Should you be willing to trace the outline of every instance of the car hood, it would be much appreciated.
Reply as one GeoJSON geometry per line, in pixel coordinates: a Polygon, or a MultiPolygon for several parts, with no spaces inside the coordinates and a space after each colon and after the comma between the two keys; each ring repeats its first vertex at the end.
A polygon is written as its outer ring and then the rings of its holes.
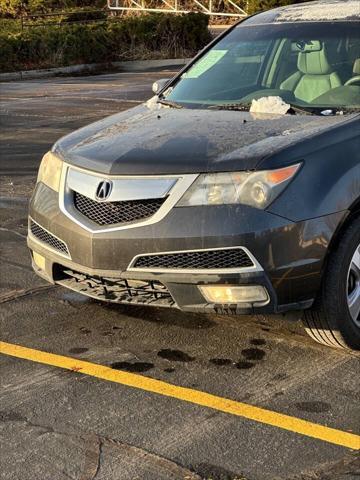
{"type": "Polygon", "coordinates": [[[349,117],[339,116],[326,117],[306,115],[292,115],[252,114],[247,112],[216,110],[176,109],[147,103],[132,109],[106,118],[74,132],[60,139],[53,147],[53,151],[71,164],[105,174],[137,175],[196,173],[215,171],[249,170],[255,169],[261,160],[278,151],[313,137],[345,121],[349,117]]]}

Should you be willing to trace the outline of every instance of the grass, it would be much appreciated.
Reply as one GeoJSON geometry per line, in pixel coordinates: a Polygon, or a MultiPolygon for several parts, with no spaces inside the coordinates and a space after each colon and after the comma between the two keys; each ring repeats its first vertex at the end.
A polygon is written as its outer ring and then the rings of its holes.
{"type": "Polygon", "coordinates": [[[27,27],[22,30],[19,23],[12,24],[8,21],[2,21],[6,27],[1,31],[0,38],[0,71],[9,71],[66,66],[74,64],[91,63],[105,63],[128,60],[158,58],[175,58],[192,56],[199,50],[208,43],[210,35],[208,31],[208,17],[199,13],[192,13],[184,15],[155,14],[120,18],[93,23],[64,23],[60,25],[35,26],[27,27]]]}

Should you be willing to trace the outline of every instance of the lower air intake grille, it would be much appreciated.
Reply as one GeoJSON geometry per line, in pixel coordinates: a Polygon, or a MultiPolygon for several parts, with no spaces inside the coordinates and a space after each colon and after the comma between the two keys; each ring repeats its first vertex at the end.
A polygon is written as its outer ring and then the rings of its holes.
{"type": "Polygon", "coordinates": [[[93,222],[99,225],[109,225],[133,222],[143,220],[152,216],[157,212],[167,198],[149,199],[128,201],[106,202],[98,202],[87,197],[77,192],[74,192],[74,206],[80,213],[93,222]]]}
{"type": "Polygon", "coordinates": [[[146,269],[185,269],[189,270],[204,269],[227,269],[253,267],[254,263],[242,248],[231,249],[185,252],[141,256],[137,258],[131,268],[146,269]]]}
{"type": "Polygon", "coordinates": [[[36,223],[30,220],[30,230],[33,236],[37,238],[41,242],[46,244],[53,249],[58,251],[64,254],[69,255],[68,249],[65,243],[41,227],[36,223]]]}
{"type": "Polygon", "coordinates": [[[118,303],[137,304],[158,306],[165,307],[177,307],[167,287],[158,281],[142,281],[114,278],[94,276],[78,272],[59,265],[57,265],[55,271],[55,279],[56,283],[89,296],[100,300],[118,303]]]}

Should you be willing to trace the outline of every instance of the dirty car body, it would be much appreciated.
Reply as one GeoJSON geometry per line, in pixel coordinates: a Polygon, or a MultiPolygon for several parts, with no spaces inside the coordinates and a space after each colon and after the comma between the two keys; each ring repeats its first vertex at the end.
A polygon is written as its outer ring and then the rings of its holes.
{"type": "MultiPolygon", "coordinates": [[[[28,244],[32,253],[34,270],[47,280],[105,301],[175,307],[188,311],[237,314],[274,313],[313,308],[321,291],[330,256],[347,228],[357,219],[360,206],[360,115],[360,59],[359,18],[354,11],[354,2],[332,2],[326,18],[322,18],[323,2],[314,2],[310,5],[286,7],[250,17],[214,41],[147,103],[92,124],[60,139],[44,158],[30,206],[28,244]],[[288,113],[248,111],[252,100],[276,96],[287,104],[288,113]],[[338,6],[347,3],[347,14],[338,6]]],[[[352,333],[356,331],[358,318],[355,314],[352,333]]]]}

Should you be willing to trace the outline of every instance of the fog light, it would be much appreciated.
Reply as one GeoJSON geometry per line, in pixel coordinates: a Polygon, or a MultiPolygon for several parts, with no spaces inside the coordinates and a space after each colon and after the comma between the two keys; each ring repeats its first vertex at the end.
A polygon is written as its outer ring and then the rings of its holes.
{"type": "Polygon", "coordinates": [[[213,285],[209,286],[199,286],[200,291],[208,302],[213,303],[247,303],[266,304],[269,300],[269,296],[267,291],[263,286],[255,285],[234,286],[228,285],[213,285]]]}
{"type": "Polygon", "coordinates": [[[33,258],[35,263],[40,269],[45,270],[45,266],[46,258],[41,255],[33,251],[33,258]]]}

